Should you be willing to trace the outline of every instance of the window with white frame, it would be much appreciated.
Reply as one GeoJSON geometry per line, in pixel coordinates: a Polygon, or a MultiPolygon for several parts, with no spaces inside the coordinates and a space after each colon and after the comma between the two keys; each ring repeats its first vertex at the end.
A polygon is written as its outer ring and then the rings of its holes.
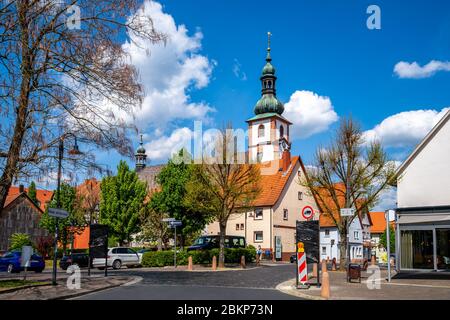
{"type": "Polygon", "coordinates": [[[263,158],[263,153],[262,151],[258,151],[257,154],[257,163],[261,163],[263,158]]]}
{"type": "Polygon", "coordinates": [[[254,234],[254,242],[262,242],[263,240],[263,231],[255,231],[254,234]]]}
{"type": "Polygon", "coordinates": [[[326,255],[327,253],[326,247],[323,246],[322,249],[322,255],[326,255]]]}
{"type": "Polygon", "coordinates": [[[238,224],[236,224],[236,231],[240,230],[240,225],[238,224]]]}
{"type": "Polygon", "coordinates": [[[354,238],[355,240],[359,240],[359,231],[354,231],[354,238]]]}
{"type": "Polygon", "coordinates": [[[298,200],[303,200],[303,192],[298,192],[298,200]]]}
{"type": "Polygon", "coordinates": [[[283,209],[283,220],[288,220],[288,209],[283,209]]]}
{"type": "Polygon", "coordinates": [[[258,131],[258,137],[264,137],[264,131],[265,129],[263,124],[261,124],[260,126],[259,124],[258,131]]]}
{"type": "Polygon", "coordinates": [[[330,230],[329,229],[325,229],[325,237],[328,238],[330,237],[330,230]]]}
{"type": "Polygon", "coordinates": [[[261,209],[255,209],[255,215],[254,219],[257,220],[262,220],[263,218],[263,210],[261,209]]]}
{"type": "Polygon", "coordinates": [[[240,228],[240,230],[244,230],[244,223],[241,223],[240,228]]]}

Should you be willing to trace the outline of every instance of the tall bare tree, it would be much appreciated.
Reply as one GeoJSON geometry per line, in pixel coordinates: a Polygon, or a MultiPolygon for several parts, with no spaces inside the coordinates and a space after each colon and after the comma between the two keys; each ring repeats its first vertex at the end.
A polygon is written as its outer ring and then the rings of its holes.
{"type": "Polygon", "coordinates": [[[253,208],[252,204],[260,192],[260,172],[257,165],[251,164],[239,163],[237,154],[234,145],[234,137],[232,128],[230,126],[219,133],[215,141],[215,155],[210,158],[205,158],[203,163],[195,166],[192,180],[187,185],[187,193],[185,197],[185,202],[190,205],[198,211],[211,215],[219,224],[220,234],[219,267],[224,267],[225,259],[224,251],[225,245],[226,226],[231,215],[241,212],[245,212],[253,208]]]}
{"type": "Polygon", "coordinates": [[[299,181],[302,185],[307,186],[309,191],[316,199],[321,210],[321,214],[330,219],[337,226],[340,236],[340,270],[345,269],[347,253],[347,232],[349,224],[356,216],[362,217],[379,201],[380,193],[395,183],[395,165],[388,158],[380,143],[376,141],[369,143],[365,141],[359,124],[350,118],[342,119],[333,139],[327,148],[318,147],[313,164],[307,171],[307,176],[299,181]],[[355,214],[351,217],[340,217],[340,208],[355,208],[355,214]]]}
{"type": "Polygon", "coordinates": [[[95,163],[92,150],[114,148],[124,155],[131,155],[132,151],[130,139],[127,134],[133,127],[126,122],[123,115],[132,114],[142,101],[143,92],[138,75],[122,45],[126,40],[143,39],[154,43],[166,41],[166,36],[155,29],[151,18],[140,9],[140,0],[1,0],[0,6],[0,166],[2,170],[0,180],[0,211],[3,206],[13,179],[28,175],[49,175],[48,170],[55,165],[59,139],[73,140],[75,135],[87,149],[76,165],[92,168],[95,163]]]}

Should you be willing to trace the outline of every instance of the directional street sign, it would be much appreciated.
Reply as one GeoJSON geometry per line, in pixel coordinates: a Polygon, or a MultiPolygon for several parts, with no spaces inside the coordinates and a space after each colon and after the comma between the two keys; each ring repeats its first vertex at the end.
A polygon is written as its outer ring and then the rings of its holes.
{"type": "Polygon", "coordinates": [[[351,208],[342,208],[341,210],[340,208],[340,213],[341,217],[346,217],[353,216],[355,212],[355,209],[351,208]]]}
{"type": "Polygon", "coordinates": [[[182,225],[182,222],[178,220],[174,220],[169,222],[170,226],[170,227],[175,228],[173,227],[178,227],[182,225]]]}
{"type": "Polygon", "coordinates": [[[49,216],[50,216],[58,218],[67,218],[69,214],[66,210],[53,208],[49,208],[48,210],[49,216]]]}

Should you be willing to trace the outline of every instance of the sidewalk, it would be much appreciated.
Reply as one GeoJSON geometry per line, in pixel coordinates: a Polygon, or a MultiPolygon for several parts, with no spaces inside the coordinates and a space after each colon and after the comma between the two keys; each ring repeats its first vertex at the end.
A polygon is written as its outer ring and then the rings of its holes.
{"type": "MultiPolygon", "coordinates": [[[[90,277],[81,277],[81,289],[69,289],[67,286],[67,277],[59,277],[56,286],[48,285],[41,285],[28,288],[15,290],[11,292],[1,293],[0,291],[0,300],[45,300],[66,299],[93,292],[138,282],[142,279],[138,277],[120,276],[110,276],[106,277],[98,276],[94,276],[90,277]]],[[[52,280],[44,279],[50,282],[52,280]]]]}
{"type": "MultiPolygon", "coordinates": [[[[391,283],[387,283],[387,270],[381,270],[381,277],[379,278],[380,288],[369,289],[368,284],[368,278],[372,275],[363,271],[362,276],[361,283],[353,282],[347,284],[345,272],[335,271],[334,272],[328,271],[330,280],[330,300],[450,300],[450,277],[441,279],[433,279],[433,276],[428,279],[420,279],[396,277],[393,275],[391,283]]],[[[277,289],[285,293],[303,298],[317,300],[321,300],[321,289],[316,286],[316,278],[309,279],[312,284],[309,289],[295,289],[295,278],[278,285],[277,289]]]]}

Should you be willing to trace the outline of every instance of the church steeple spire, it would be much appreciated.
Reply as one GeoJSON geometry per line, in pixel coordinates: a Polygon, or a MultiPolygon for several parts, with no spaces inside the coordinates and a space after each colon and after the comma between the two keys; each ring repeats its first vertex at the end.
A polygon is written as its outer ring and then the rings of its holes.
{"type": "Polygon", "coordinates": [[[141,133],[140,138],[140,144],[135,154],[136,164],[136,171],[145,168],[146,164],[147,154],[146,156],[146,151],[143,145],[143,136],[141,133]]]}
{"type": "Polygon", "coordinates": [[[271,38],[272,34],[268,31],[268,46],[267,50],[266,63],[262,70],[262,74],[260,78],[262,86],[262,97],[257,103],[255,107],[254,111],[256,115],[267,113],[276,113],[280,115],[284,112],[284,107],[282,103],[276,98],[276,82],[277,78],[275,75],[275,69],[271,62],[272,62],[271,53],[271,38]]]}

